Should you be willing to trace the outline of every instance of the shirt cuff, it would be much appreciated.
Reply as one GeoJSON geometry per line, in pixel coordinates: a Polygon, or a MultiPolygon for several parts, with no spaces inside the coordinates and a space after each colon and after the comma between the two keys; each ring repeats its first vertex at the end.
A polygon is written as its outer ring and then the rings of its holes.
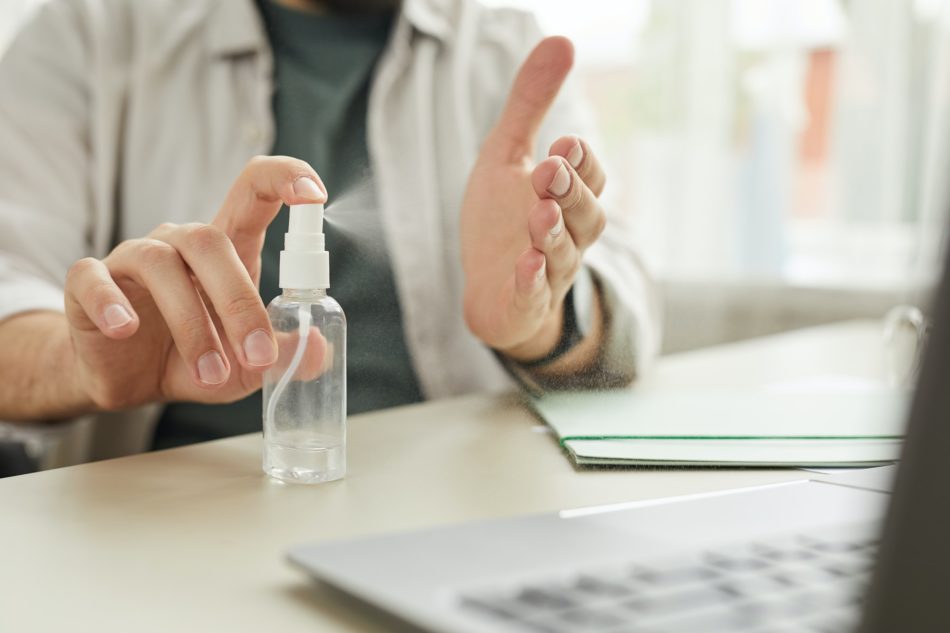
{"type": "Polygon", "coordinates": [[[21,313],[33,311],[45,311],[64,312],[64,293],[63,289],[51,283],[35,278],[0,281],[0,322],[21,313]]]}
{"type": "MultiPolygon", "coordinates": [[[[529,394],[537,396],[549,391],[573,390],[610,389],[628,386],[636,374],[630,333],[632,315],[625,314],[624,305],[615,294],[614,290],[604,283],[595,270],[587,268],[592,281],[593,292],[600,300],[603,323],[602,342],[597,354],[589,366],[571,374],[553,376],[544,372],[545,365],[525,364],[510,358],[499,352],[494,352],[505,369],[529,394]]],[[[575,305],[577,310],[589,310],[590,306],[575,305]]]]}

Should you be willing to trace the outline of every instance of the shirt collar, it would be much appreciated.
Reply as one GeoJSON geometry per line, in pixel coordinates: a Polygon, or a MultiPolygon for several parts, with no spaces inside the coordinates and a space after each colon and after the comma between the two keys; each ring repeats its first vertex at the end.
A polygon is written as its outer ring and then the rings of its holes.
{"type": "MultiPolygon", "coordinates": [[[[212,54],[224,56],[245,54],[258,52],[268,47],[267,36],[254,0],[209,0],[210,5],[208,13],[209,45],[212,54]]],[[[404,0],[401,10],[402,16],[415,30],[442,41],[450,36],[451,24],[447,14],[450,3],[446,0],[404,0]]]]}

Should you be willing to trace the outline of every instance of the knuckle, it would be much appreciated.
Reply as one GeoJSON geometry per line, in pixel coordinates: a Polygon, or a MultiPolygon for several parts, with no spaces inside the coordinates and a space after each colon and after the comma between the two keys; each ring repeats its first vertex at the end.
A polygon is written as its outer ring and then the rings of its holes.
{"type": "Polygon", "coordinates": [[[180,257],[176,249],[166,242],[152,239],[143,239],[131,247],[136,250],[136,255],[145,267],[159,267],[180,262],[180,257]]]}
{"type": "Polygon", "coordinates": [[[166,234],[173,232],[179,228],[179,225],[171,222],[163,222],[157,226],[151,235],[166,234]]]}
{"type": "Polygon", "coordinates": [[[202,343],[206,341],[210,343],[210,338],[211,325],[206,314],[198,312],[190,312],[186,314],[180,315],[172,325],[179,337],[183,337],[187,344],[197,347],[202,343]]]}
{"type": "Polygon", "coordinates": [[[89,306],[94,306],[98,308],[103,308],[108,305],[116,302],[114,287],[110,283],[102,281],[94,284],[87,290],[83,299],[82,304],[89,306]]]}
{"type": "Polygon", "coordinates": [[[130,240],[125,240],[117,244],[103,261],[108,265],[110,259],[114,259],[135,248],[137,243],[141,240],[135,239],[130,240]]]}
{"type": "Polygon", "coordinates": [[[581,266],[581,258],[575,250],[574,252],[566,254],[563,260],[563,265],[552,271],[553,280],[557,283],[562,283],[569,282],[574,279],[581,266]]]}
{"type": "Polygon", "coordinates": [[[268,163],[271,157],[264,155],[256,155],[250,158],[245,167],[245,172],[252,171],[258,169],[262,164],[265,165],[268,163]]]}
{"type": "Polygon", "coordinates": [[[74,262],[67,271],[66,280],[67,285],[79,278],[83,277],[91,273],[96,269],[98,262],[95,258],[89,257],[85,257],[74,262]]]}
{"type": "Polygon", "coordinates": [[[230,297],[221,308],[220,312],[220,316],[227,319],[260,317],[264,320],[263,305],[259,297],[255,295],[245,295],[241,294],[230,297]]]}
{"type": "Polygon", "coordinates": [[[224,248],[229,240],[225,234],[218,228],[208,224],[194,223],[185,225],[181,227],[187,247],[196,252],[202,254],[217,252],[224,248]]]}
{"type": "Polygon", "coordinates": [[[570,268],[577,256],[577,249],[570,235],[565,231],[556,239],[554,244],[551,249],[549,260],[551,267],[550,273],[556,276],[563,270],[570,268]]]}
{"type": "Polygon", "coordinates": [[[551,254],[556,258],[562,258],[568,256],[573,246],[573,240],[569,232],[565,227],[558,236],[554,237],[551,249],[551,254]]]}
{"type": "Polygon", "coordinates": [[[578,254],[575,258],[573,263],[569,270],[569,276],[572,282],[580,271],[583,265],[582,259],[578,254]]]}

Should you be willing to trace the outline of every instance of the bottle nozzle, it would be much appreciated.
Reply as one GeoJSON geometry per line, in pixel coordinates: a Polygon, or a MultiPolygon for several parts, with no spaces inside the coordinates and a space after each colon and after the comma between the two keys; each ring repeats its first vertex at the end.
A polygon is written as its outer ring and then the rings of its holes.
{"type": "Polygon", "coordinates": [[[323,233],[324,204],[305,204],[290,206],[289,233],[303,234],[314,233],[323,233]]]}
{"type": "Polygon", "coordinates": [[[285,247],[280,256],[279,284],[282,289],[324,289],[329,287],[329,256],[325,249],[325,240],[323,232],[324,204],[304,204],[291,206],[288,231],[285,235],[285,247]]]}

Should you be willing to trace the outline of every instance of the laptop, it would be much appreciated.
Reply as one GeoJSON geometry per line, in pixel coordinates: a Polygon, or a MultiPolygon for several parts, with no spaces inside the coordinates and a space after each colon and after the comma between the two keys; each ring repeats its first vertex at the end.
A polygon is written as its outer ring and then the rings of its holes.
{"type": "Polygon", "coordinates": [[[805,480],[729,491],[482,522],[348,541],[296,547],[289,559],[317,579],[424,630],[469,633],[639,632],[644,633],[720,632],[913,633],[950,630],[950,451],[950,256],[936,300],[934,325],[912,409],[900,466],[844,474],[822,481],[805,480]]]}

